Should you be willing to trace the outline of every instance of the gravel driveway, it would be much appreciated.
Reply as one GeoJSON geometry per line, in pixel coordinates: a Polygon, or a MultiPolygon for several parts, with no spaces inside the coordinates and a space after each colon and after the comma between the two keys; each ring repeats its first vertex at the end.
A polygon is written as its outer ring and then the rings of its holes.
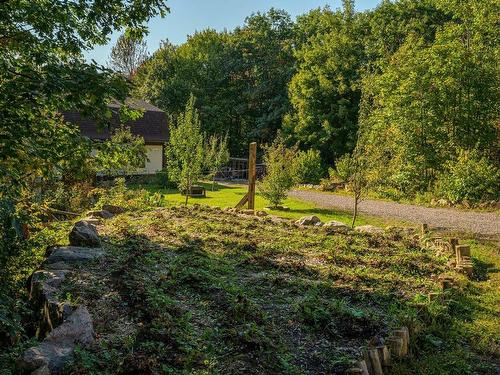
{"type": "MultiPolygon", "coordinates": [[[[445,208],[431,208],[406,204],[376,200],[364,200],[359,205],[359,211],[366,214],[385,218],[418,223],[427,223],[431,228],[445,230],[457,230],[465,232],[483,235],[490,237],[500,237],[500,215],[492,212],[469,212],[445,208]]],[[[305,201],[311,202],[322,208],[328,208],[351,211],[353,206],[353,198],[346,196],[332,194],[315,191],[293,190],[288,196],[305,201]]]]}

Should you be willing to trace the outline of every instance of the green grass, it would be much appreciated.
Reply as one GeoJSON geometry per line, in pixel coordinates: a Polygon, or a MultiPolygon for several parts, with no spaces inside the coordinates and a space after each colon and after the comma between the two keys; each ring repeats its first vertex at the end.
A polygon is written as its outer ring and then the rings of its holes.
{"type": "MultiPolygon", "coordinates": [[[[350,225],[352,221],[352,213],[338,210],[318,208],[314,204],[291,198],[287,198],[283,205],[290,209],[289,211],[279,210],[266,210],[268,213],[285,218],[297,219],[303,216],[311,215],[315,215],[325,222],[332,220],[340,221],[346,224],[350,225]]],[[[215,191],[211,191],[211,184],[207,183],[201,183],[207,190],[207,197],[193,197],[189,198],[188,204],[192,205],[196,203],[224,208],[225,207],[234,207],[241,199],[247,191],[247,186],[243,185],[222,185],[218,184],[215,191]]],[[[164,189],[154,185],[149,184],[147,185],[133,185],[132,188],[141,188],[153,193],[157,192],[164,195],[166,204],[181,204],[185,202],[185,196],[183,196],[175,189],[164,189]]],[[[403,222],[375,217],[361,214],[357,217],[356,225],[364,225],[369,224],[379,226],[396,225],[406,225],[403,222]]],[[[256,210],[263,210],[270,204],[257,192],[256,196],[255,207],[256,210]]]]}
{"type": "Polygon", "coordinates": [[[416,237],[403,237],[395,231],[376,236],[354,233],[330,235],[324,228],[298,228],[289,222],[225,212],[217,208],[178,205],[173,207],[136,209],[105,222],[98,230],[105,239],[106,259],[64,286],[63,292],[86,304],[91,310],[98,339],[97,345],[92,348],[78,351],[70,373],[128,374],[133,373],[183,374],[314,374],[323,373],[340,374],[360,356],[360,350],[373,335],[385,337],[392,328],[406,324],[412,332],[412,358],[395,364],[394,375],[459,375],[494,374],[495,345],[497,338],[496,308],[498,279],[492,277],[492,244],[473,243],[477,281],[470,282],[464,276],[456,275],[456,287],[446,304],[427,303],[428,292],[439,290],[438,275],[452,272],[446,265],[448,258],[432,249],[421,248],[416,237]]]}
{"type": "Polygon", "coordinates": [[[175,207],[129,212],[99,226],[100,234],[106,238],[107,259],[89,269],[73,283],[67,283],[63,292],[81,300],[90,307],[99,341],[95,348],[80,351],[72,370],[76,373],[95,373],[236,374],[298,374],[341,373],[358,357],[360,348],[375,334],[383,334],[400,324],[423,325],[411,318],[417,311],[413,305],[415,298],[438,288],[437,281],[431,276],[445,271],[445,260],[419,247],[415,240],[401,238],[397,233],[384,236],[369,236],[357,233],[331,235],[323,228],[298,228],[288,222],[276,222],[271,219],[228,213],[216,208],[179,205],[175,207]]]}
{"type": "MultiPolygon", "coordinates": [[[[128,206],[130,211],[102,224],[99,228],[107,254],[106,258],[64,283],[60,296],[88,305],[94,320],[98,344],[88,349],[78,348],[75,359],[66,372],[73,374],[122,374],[143,373],[166,374],[297,374],[342,373],[360,354],[360,350],[373,335],[386,336],[392,328],[407,324],[412,332],[412,357],[402,362],[396,362],[392,374],[398,375],[494,375],[499,351],[500,303],[500,261],[498,243],[463,238],[471,247],[474,265],[474,280],[469,280],[448,267],[449,256],[420,246],[417,237],[405,237],[396,231],[374,236],[352,232],[331,235],[323,228],[298,228],[290,222],[224,212],[214,207],[235,206],[247,189],[243,186],[227,186],[215,192],[207,191],[208,198],[192,198],[188,207],[183,207],[184,198],[174,190],[163,190],[150,185],[143,186],[145,193],[136,185],[135,190],[120,192],[108,202],[128,206]],[[452,274],[457,284],[445,304],[427,302],[427,293],[439,290],[438,274],[452,274]]],[[[26,278],[40,263],[46,245],[65,243],[71,222],[63,222],[46,227],[34,236],[29,263],[23,255],[11,263],[12,278],[22,289],[26,278]]],[[[289,211],[271,211],[275,215],[293,218],[316,213],[322,220],[351,221],[348,213],[317,209],[310,204],[288,199],[289,211]]],[[[31,342],[26,334],[13,346],[0,353],[0,374],[17,374],[16,359],[31,342]]],[[[359,224],[386,224],[372,218],[362,217],[359,224]]],[[[267,203],[258,195],[257,210],[267,203]]],[[[15,296],[19,301],[27,299],[25,291],[15,296]]]]}

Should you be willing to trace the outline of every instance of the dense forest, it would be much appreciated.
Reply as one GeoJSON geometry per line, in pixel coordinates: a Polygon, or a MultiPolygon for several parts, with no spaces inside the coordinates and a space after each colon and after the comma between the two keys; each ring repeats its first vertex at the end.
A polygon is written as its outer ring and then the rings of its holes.
{"type": "Polygon", "coordinates": [[[136,95],[148,100],[172,114],[182,111],[191,93],[196,97],[204,133],[213,134],[228,134],[232,156],[244,156],[249,142],[268,143],[281,130],[289,145],[298,145],[301,150],[315,149],[320,152],[324,167],[331,167],[339,157],[360,147],[369,161],[372,188],[392,197],[410,196],[430,191],[453,202],[493,199],[498,195],[498,127],[500,102],[498,25],[500,11],[498,2],[492,0],[466,1],[418,0],[384,1],[372,11],[356,12],[353,0],[344,0],[342,9],[316,9],[293,20],[285,11],[272,9],[265,14],[257,13],[248,17],[244,25],[232,31],[202,30],[189,37],[186,43],[176,47],[167,41],[133,75],[136,95]]]}

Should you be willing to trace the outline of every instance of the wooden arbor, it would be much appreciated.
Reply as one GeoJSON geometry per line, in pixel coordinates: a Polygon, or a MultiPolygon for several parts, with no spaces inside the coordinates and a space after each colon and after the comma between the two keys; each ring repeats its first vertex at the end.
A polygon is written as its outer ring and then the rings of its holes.
{"type": "Polygon", "coordinates": [[[248,209],[254,210],[255,208],[256,172],[256,159],[257,143],[255,142],[251,142],[249,148],[249,155],[248,178],[248,191],[236,206],[237,209],[241,209],[248,202],[248,209]]]}

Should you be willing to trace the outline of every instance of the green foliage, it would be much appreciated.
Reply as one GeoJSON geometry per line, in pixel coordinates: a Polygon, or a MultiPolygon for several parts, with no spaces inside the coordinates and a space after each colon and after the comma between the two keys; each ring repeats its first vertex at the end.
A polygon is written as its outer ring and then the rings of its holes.
{"type": "Polygon", "coordinates": [[[364,194],[370,185],[369,164],[359,142],[358,140],[358,147],[350,154],[346,154],[344,155],[336,161],[336,171],[338,176],[346,183],[346,187],[353,192],[354,198],[354,210],[352,224],[353,228],[357,217],[358,202],[362,199],[363,192],[364,194]]]}
{"type": "Polygon", "coordinates": [[[208,139],[205,140],[204,149],[204,169],[208,172],[207,177],[213,181],[212,189],[214,191],[215,177],[220,168],[226,165],[229,161],[230,154],[228,148],[228,138],[226,134],[223,138],[212,134],[208,139]]]}
{"type": "Polygon", "coordinates": [[[320,181],[324,174],[324,170],[321,157],[319,151],[312,149],[305,151],[299,151],[296,156],[294,162],[294,174],[297,183],[301,183],[318,184],[320,181]]]}
{"type": "Polygon", "coordinates": [[[460,203],[464,201],[471,203],[495,199],[497,201],[500,197],[500,172],[499,168],[491,163],[488,158],[481,156],[479,152],[475,151],[460,151],[456,161],[449,161],[446,166],[446,171],[442,173],[438,179],[437,186],[438,194],[453,203],[460,203]]]}
{"type": "Polygon", "coordinates": [[[279,205],[286,199],[288,191],[293,187],[295,179],[294,172],[294,166],[296,154],[296,148],[287,148],[282,137],[278,136],[273,143],[263,148],[265,152],[263,160],[266,167],[266,173],[262,181],[258,184],[258,188],[262,196],[271,203],[274,208],[279,205]]]}
{"type": "Polygon", "coordinates": [[[301,148],[313,148],[320,150],[323,160],[330,163],[343,154],[352,150],[355,146],[360,95],[360,69],[364,61],[363,37],[364,31],[359,14],[353,13],[348,1],[344,10],[333,12],[328,8],[318,11],[313,11],[297,20],[298,33],[303,33],[304,41],[295,52],[298,67],[296,72],[289,83],[289,93],[292,109],[284,121],[284,130],[291,142],[298,142],[301,148]]]}
{"type": "Polygon", "coordinates": [[[187,42],[177,47],[167,42],[139,69],[134,81],[137,87],[136,94],[150,101],[170,113],[177,114],[183,111],[185,104],[192,92],[197,99],[203,133],[209,135],[228,134],[228,146],[232,154],[242,156],[247,150],[250,141],[269,142],[281,126],[282,118],[289,108],[289,101],[287,95],[287,85],[293,71],[294,61],[292,54],[294,39],[294,25],[289,16],[283,11],[272,9],[267,14],[256,13],[246,19],[245,24],[231,32],[220,32],[210,29],[197,32],[188,38],[187,42]]]}
{"type": "Polygon", "coordinates": [[[178,189],[186,193],[186,204],[192,186],[198,181],[202,174],[203,160],[203,135],[201,132],[201,124],[197,110],[195,107],[195,99],[192,94],[190,98],[186,104],[185,111],[178,116],[175,125],[170,128],[170,136],[169,143],[167,147],[167,172],[171,180],[177,183],[178,189]]]}
{"type": "Polygon", "coordinates": [[[133,135],[128,128],[124,127],[116,128],[110,138],[111,139],[96,143],[94,146],[96,150],[93,160],[95,167],[97,173],[102,173],[109,176],[128,174],[144,167],[147,157],[147,153],[143,137],[133,135]]]}
{"type": "MultiPolygon", "coordinates": [[[[479,149],[494,165],[498,147],[496,143],[499,101],[498,44],[491,36],[496,21],[489,11],[495,8],[492,2],[471,0],[458,3],[451,7],[441,1],[433,1],[433,7],[426,7],[426,14],[434,7],[434,15],[426,21],[437,22],[430,30],[435,29],[430,33],[420,28],[416,31],[408,33],[390,56],[382,59],[379,68],[363,78],[363,102],[360,122],[365,138],[366,152],[372,161],[378,184],[382,190],[396,189],[410,196],[419,192],[432,191],[437,179],[446,180],[449,162],[457,159],[459,150],[479,149]]],[[[397,7],[411,11],[411,5],[403,2],[397,7]]]]}

